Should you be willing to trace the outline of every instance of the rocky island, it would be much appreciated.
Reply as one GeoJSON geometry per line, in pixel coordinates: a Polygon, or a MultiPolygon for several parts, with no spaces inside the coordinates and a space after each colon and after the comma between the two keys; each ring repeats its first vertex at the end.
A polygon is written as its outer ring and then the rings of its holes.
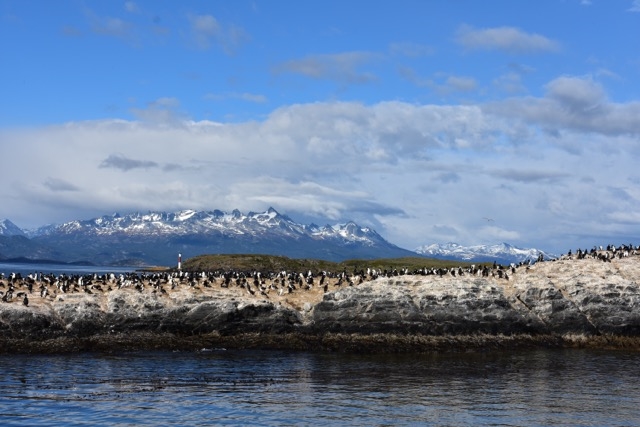
{"type": "Polygon", "coordinates": [[[583,256],[566,256],[558,260],[511,266],[496,265],[384,271],[367,268],[351,272],[299,271],[208,271],[139,273],[124,275],[61,277],[34,274],[28,277],[4,277],[0,284],[0,352],[11,353],[132,350],[155,349],[273,348],[297,350],[393,352],[456,351],[499,348],[556,347],[640,348],[640,253],[599,251],[583,256]]]}

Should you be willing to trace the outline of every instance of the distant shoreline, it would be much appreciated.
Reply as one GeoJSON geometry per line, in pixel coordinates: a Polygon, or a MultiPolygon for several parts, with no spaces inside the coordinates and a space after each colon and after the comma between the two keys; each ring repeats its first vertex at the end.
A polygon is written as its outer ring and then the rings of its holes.
{"type": "Polygon", "coordinates": [[[26,264],[30,265],[35,264],[41,264],[78,266],[85,266],[89,267],[97,265],[88,261],[65,262],[56,260],[44,259],[33,259],[22,257],[18,257],[16,258],[0,259],[0,263],[7,264],[26,264]]]}
{"type": "Polygon", "coordinates": [[[80,274],[84,275],[103,274],[106,272],[112,272],[119,273],[124,271],[137,272],[162,272],[171,270],[171,267],[150,265],[146,266],[110,265],[101,265],[85,262],[62,262],[54,260],[31,260],[25,261],[21,258],[0,260],[0,273],[3,269],[6,277],[7,274],[20,272],[23,274],[39,273],[48,274],[59,274],[67,270],[65,274],[80,274]]]}

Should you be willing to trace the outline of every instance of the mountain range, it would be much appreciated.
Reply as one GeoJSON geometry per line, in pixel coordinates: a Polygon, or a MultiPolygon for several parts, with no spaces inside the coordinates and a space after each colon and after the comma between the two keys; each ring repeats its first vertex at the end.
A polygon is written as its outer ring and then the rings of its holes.
{"type": "Polygon", "coordinates": [[[388,242],[372,229],[349,222],[341,224],[320,226],[299,224],[270,207],[266,212],[244,214],[237,209],[229,213],[218,210],[210,211],[185,210],[173,213],[156,212],[107,215],[89,220],[77,220],[57,225],[48,225],[32,230],[21,230],[7,219],[0,223],[0,259],[19,257],[64,260],[68,262],[89,262],[102,265],[175,265],[179,252],[184,258],[202,254],[235,253],[276,254],[296,258],[313,258],[337,261],[353,258],[370,259],[384,257],[416,256],[414,252],[400,248],[388,242]]]}
{"type": "Polygon", "coordinates": [[[535,262],[541,254],[546,259],[555,258],[556,256],[534,248],[528,249],[521,249],[507,243],[503,243],[494,245],[484,245],[464,246],[451,242],[444,244],[434,244],[422,246],[415,249],[415,253],[431,258],[455,260],[461,260],[471,262],[491,262],[495,261],[499,264],[506,264],[529,261],[535,262]]]}
{"type": "Polygon", "coordinates": [[[394,258],[412,256],[471,261],[496,261],[502,263],[535,259],[540,252],[536,249],[522,250],[509,245],[463,247],[456,244],[422,246],[414,251],[401,248],[388,242],[373,229],[360,226],[353,222],[322,226],[296,223],[287,216],[270,207],[266,212],[245,214],[236,209],[229,213],[218,210],[208,211],[185,210],[171,213],[167,212],[130,213],[123,215],[117,213],[87,220],[76,220],[60,224],[48,225],[31,230],[23,230],[7,219],[0,221],[0,260],[33,259],[104,265],[175,265],[179,253],[185,258],[203,254],[267,254],[287,256],[291,258],[310,258],[337,261],[352,259],[394,258]]]}

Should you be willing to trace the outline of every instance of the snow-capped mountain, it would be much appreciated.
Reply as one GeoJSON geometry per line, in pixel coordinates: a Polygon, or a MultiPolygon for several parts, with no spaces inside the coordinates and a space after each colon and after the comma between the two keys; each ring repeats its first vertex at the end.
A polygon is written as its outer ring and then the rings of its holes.
{"type": "Polygon", "coordinates": [[[4,220],[0,220],[0,236],[23,236],[26,234],[21,229],[14,224],[14,223],[7,219],[2,219],[4,220]]]}
{"type": "Polygon", "coordinates": [[[270,208],[264,212],[250,212],[245,214],[236,209],[231,212],[184,210],[176,212],[155,212],[106,215],[88,220],[76,220],[61,224],[48,225],[32,230],[22,230],[8,220],[0,221],[0,259],[11,259],[17,257],[54,259],[66,262],[88,262],[105,265],[112,264],[135,265],[143,264],[174,265],[179,252],[184,259],[201,254],[221,254],[244,253],[283,255],[293,258],[311,258],[338,261],[349,259],[364,259],[421,256],[435,258],[476,262],[494,261],[504,264],[529,260],[535,261],[541,253],[547,258],[554,257],[535,249],[521,249],[505,243],[491,246],[482,245],[466,247],[453,243],[422,246],[413,251],[400,248],[388,242],[371,228],[362,227],[353,222],[322,226],[300,224],[270,208]]]}
{"type": "Polygon", "coordinates": [[[124,215],[116,214],[85,220],[77,220],[57,225],[48,225],[34,230],[30,230],[25,233],[33,242],[50,247],[64,254],[65,261],[70,262],[84,260],[96,263],[125,263],[130,262],[166,265],[173,264],[179,252],[185,257],[209,253],[253,253],[283,255],[295,258],[316,258],[336,261],[353,258],[369,258],[415,256],[413,252],[392,245],[372,229],[360,226],[353,222],[323,226],[299,224],[270,207],[266,212],[245,214],[236,209],[230,213],[218,210],[208,211],[185,210],[171,213],[165,212],[132,213],[124,215]]]}
{"type": "Polygon", "coordinates": [[[84,234],[98,236],[120,235],[139,236],[175,236],[199,233],[219,233],[230,236],[259,236],[267,234],[274,234],[296,238],[305,236],[317,239],[339,239],[345,242],[355,242],[372,246],[385,240],[373,230],[359,226],[353,222],[320,227],[314,224],[304,225],[296,223],[286,216],[279,214],[274,208],[269,208],[265,213],[250,212],[246,215],[238,210],[227,213],[219,210],[209,211],[186,210],[173,213],[161,212],[150,212],[146,214],[135,213],[124,215],[117,214],[86,220],[77,220],[58,225],[49,225],[27,232],[28,236],[33,238],[56,235],[84,234]]]}
{"type": "Polygon", "coordinates": [[[5,260],[11,258],[20,258],[31,257],[41,259],[54,258],[56,253],[48,247],[41,245],[32,241],[26,237],[25,232],[8,219],[0,220],[0,260],[5,260]]]}
{"type": "Polygon", "coordinates": [[[556,257],[534,248],[526,249],[519,248],[506,243],[491,245],[462,246],[456,243],[451,242],[444,244],[434,244],[422,246],[415,249],[416,253],[433,258],[459,260],[474,262],[486,262],[495,261],[501,264],[515,263],[529,261],[536,261],[541,254],[547,259],[556,257]]]}

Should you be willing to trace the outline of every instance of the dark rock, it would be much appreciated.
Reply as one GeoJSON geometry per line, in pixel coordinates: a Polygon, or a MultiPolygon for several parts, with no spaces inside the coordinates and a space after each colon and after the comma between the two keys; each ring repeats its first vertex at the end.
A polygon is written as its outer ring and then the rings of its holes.
{"type": "Polygon", "coordinates": [[[391,279],[383,278],[321,294],[321,300],[289,301],[286,295],[258,298],[239,288],[218,288],[202,292],[185,286],[165,295],[132,289],[118,289],[108,292],[65,294],[63,298],[31,296],[29,306],[24,306],[20,299],[0,305],[0,352],[51,351],[67,347],[69,351],[108,348],[111,341],[121,348],[179,348],[206,343],[244,347],[381,351],[411,351],[447,349],[447,341],[455,348],[507,345],[511,342],[529,345],[587,345],[640,347],[640,288],[636,281],[640,274],[640,256],[606,263],[597,260],[563,261],[536,264],[528,270],[519,270],[507,280],[494,277],[405,275],[391,279]],[[609,270],[613,264],[615,273],[609,270]]]}

